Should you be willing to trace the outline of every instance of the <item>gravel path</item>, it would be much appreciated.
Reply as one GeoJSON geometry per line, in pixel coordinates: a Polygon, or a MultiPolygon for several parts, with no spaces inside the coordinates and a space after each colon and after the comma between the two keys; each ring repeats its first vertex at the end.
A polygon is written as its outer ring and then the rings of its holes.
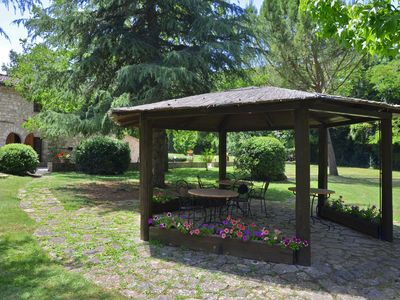
{"type": "MultiPolygon", "coordinates": [[[[35,233],[42,246],[54,260],[58,261],[73,272],[81,273],[90,280],[104,287],[117,290],[123,295],[136,299],[335,299],[400,299],[400,223],[395,226],[395,243],[388,243],[368,237],[337,225],[335,230],[329,230],[318,223],[312,226],[312,267],[307,267],[259,262],[228,256],[210,254],[143,242],[139,238],[138,200],[127,201],[124,206],[97,205],[76,210],[65,210],[62,204],[54,196],[49,189],[34,189],[31,191],[21,190],[19,194],[22,209],[39,224],[35,233]]],[[[269,203],[269,210],[274,213],[267,219],[269,224],[284,224],[289,227],[287,220],[293,216],[293,199],[285,203],[269,203]]]]}

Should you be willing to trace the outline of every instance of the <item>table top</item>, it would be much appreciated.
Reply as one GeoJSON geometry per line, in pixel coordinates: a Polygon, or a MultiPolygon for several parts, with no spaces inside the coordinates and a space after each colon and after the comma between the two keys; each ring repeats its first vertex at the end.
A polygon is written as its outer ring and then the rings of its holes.
{"type": "Polygon", "coordinates": [[[253,183],[248,181],[242,180],[234,180],[228,179],[224,179],[222,180],[217,180],[216,182],[220,184],[220,185],[231,186],[235,184],[245,184],[251,186],[253,185],[253,183]]]}
{"type": "Polygon", "coordinates": [[[188,192],[189,194],[197,197],[210,198],[219,198],[223,199],[232,198],[238,197],[239,194],[236,192],[231,190],[215,189],[189,189],[188,192]]]}
{"type": "MultiPolygon", "coordinates": [[[[334,192],[336,191],[326,189],[312,188],[310,188],[310,194],[321,195],[328,195],[336,193],[334,192]]],[[[289,187],[288,190],[294,192],[296,192],[296,187],[289,187]]]]}

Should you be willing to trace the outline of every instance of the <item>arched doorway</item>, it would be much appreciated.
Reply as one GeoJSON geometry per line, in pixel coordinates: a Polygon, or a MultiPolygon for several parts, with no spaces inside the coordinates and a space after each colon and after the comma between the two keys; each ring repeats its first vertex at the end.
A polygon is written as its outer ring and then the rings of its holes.
{"type": "Polygon", "coordinates": [[[34,138],[35,138],[33,134],[31,133],[26,136],[24,144],[29,145],[33,148],[34,148],[34,138]]]}
{"type": "Polygon", "coordinates": [[[19,135],[13,132],[9,134],[6,139],[6,144],[17,143],[21,143],[21,139],[19,135]]]}

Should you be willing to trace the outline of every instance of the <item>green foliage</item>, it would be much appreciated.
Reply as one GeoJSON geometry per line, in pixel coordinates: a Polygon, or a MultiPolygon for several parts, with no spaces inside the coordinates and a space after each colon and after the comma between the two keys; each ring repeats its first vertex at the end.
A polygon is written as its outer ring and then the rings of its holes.
{"type": "Polygon", "coordinates": [[[235,159],[235,166],[239,172],[249,176],[253,180],[264,180],[268,178],[272,180],[282,180],[286,179],[285,172],[285,167],[286,153],[284,145],[277,139],[272,137],[251,137],[242,144],[240,150],[239,150],[235,159]]]}
{"type": "Polygon", "coordinates": [[[327,206],[342,213],[351,215],[360,218],[370,221],[370,222],[379,223],[381,222],[381,212],[379,211],[375,205],[369,206],[366,208],[361,208],[357,205],[346,205],[344,201],[342,196],[340,196],[339,199],[331,200],[327,201],[327,206]]]}
{"type": "Polygon", "coordinates": [[[173,144],[174,150],[178,153],[180,153],[186,155],[188,150],[193,150],[197,143],[198,137],[198,132],[196,131],[192,131],[174,130],[172,133],[173,144]]]}
{"type": "MultiPolygon", "coordinates": [[[[34,5],[40,5],[42,1],[38,0],[1,0],[0,3],[4,4],[7,10],[8,9],[9,9],[11,5],[14,11],[20,10],[19,11],[22,15],[26,10],[30,10],[34,5]]],[[[6,39],[10,40],[9,37],[5,31],[0,27],[0,36],[4,36],[6,39]]],[[[20,20],[17,20],[18,24],[20,20]]]]}
{"type": "Polygon", "coordinates": [[[77,168],[85,173],[92,174],[103,174],[108,175],[121,174],[128,170],[130,162],[130,150],[128,144],[117,139],[105,136],[95,136],[82,141],[76,149],[76,160],[77,168]]]}
{"type": "Polygon", "coordinates": [[[214,159],[215,155],[215,151],[211,148],[207,149],[204,149],[202,153],[201,152],[202,160],[202,161],[206,163],[206,168],[208,171],[208,163],[212,163],[214,159]]]}
{"type": "Polygon", "coordinates": [[[202,132],[198,132],[198,140],[195,149],[195,153],[201,153],[205,150],[211,149],[216,153],[218,149],[218,139],[215,133],[202,132]]]}
{"type": "Polygon", "coordinates": [[[348,78],[358,66],[360,59],[356,53],[343,47],[333,39],[324,39],[317,37],[316,32],[317,25],[308,13],[299,13],[299,0],[293,0],[284,1],[278,0],[265,0],[261,8],[259,20],[259,42],[264,50],[264,58],[272,71],[270,80],[274,85],[309,91],[332,93],[344,84],[348,78]]]}
{"type": "Polygon", "coordinates": [[[347,5],[341,0],[324,1],[316,0],[301,0],[301,7],[303,11],[308,11],[312,16],[314,20],[318,22],[320,35],[324,37],[335,38],[346,45],[349,48],[353,48],[360,52],[371,54],[371,55],[392,56],[399,54],[400,46],[399,42],[400,38],[400,1],[383,0],[357,1],[347,5]]]}
{"type": "Polygon", "coordinates": [[[80,1],[52,1],[48,8],[43,9],[36,7],[32,16],[25,24],[32,36],[40,36],[43,40],[43,45],[27,48],[25,53],[11,69],[16,68],[15,73],[24,89],[35,88],[40,96],[45,111],[50,110],[58,114],[40,114],[41,129],[61,126],[65,129],[63,119],[73,120],[70,135],[79,132],[85,134],[116,132],[116,128],[109,124],[107,113],[111,107],[128,106],[195,94],[209,91],[214,85],[213,74],[226,71],[235,72],[246,64],[244,53],[254,53],[252,43],[254,34],[249,22],[248,14],[239,6],[223,0],[214,1],[208,0],[195,1],[185,0],[177,2],[172,0],[154,1],[137,0],[133,1],[123,0],[98,1],[94,0],[80,1]],[[76,102],[80,105],[79,110],[67,112],[71,117],[60,111],[59,106],[72,105],[76,102]],[[51,57],[42,64],[36,63],[35,53],[41,50],[51,57]],[[48,74],[57,75],[58,71],[59,76],[49,77],[49,81],[44,80],[48,74]],[[49,123],[49,119],[61,121],[49,123]],[[50,105],[52,101],[57,102],[55,106],[50,105]],[[25,69],[24,65],[34,67],[25,69]],[[59,102],[64,97],[65,103],[59,102]]]}
{"type": "Polygon", "coordinates": [[[17,175],[25,176],[27,172],[34,173],[39,163],[38,155],[34,149],[30,146],[22,144],[9,144],[0,148],[0,172],[17,175]]]}
{"type": "Polygon", "coordinates": [[[367,73],[367,77],[369,81],[373,86],[373,88],[377,93],[381,100],[387,102],[396,104],[400,104],[400,59],[396,59],[388,62],[384,62],[371,67],[367,73]]]}

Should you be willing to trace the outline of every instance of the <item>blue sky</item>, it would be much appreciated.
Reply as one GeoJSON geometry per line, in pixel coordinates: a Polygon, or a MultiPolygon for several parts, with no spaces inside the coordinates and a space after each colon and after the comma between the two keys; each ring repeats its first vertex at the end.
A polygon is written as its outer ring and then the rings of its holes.
{"type": "MultiPolygon", "coordinates": [[[[11,24],[16,19],[18,19],[29,16],[27,12],[25,15],[21,15],[18,11],[16,11],[11,7],[7,10],[4,4],[0,3],[0,27],[9,35],[11,42],[2,36],[0,36],[0,66],[9,62],[9,51],[13,49],[20,53],[22,50],[19,40],[27,37],[27,32],[25,28],[21,25],[11,24]]],[[[232,0],[232,2],[240,5],[243,7],[247,6],[251,0],[232,0]]],[[[253,4],[259,9],[263,1],[264,0],[252,0],[253,4]]],[[[45,6],[50,0],[42,0],[45,6]]]]}

